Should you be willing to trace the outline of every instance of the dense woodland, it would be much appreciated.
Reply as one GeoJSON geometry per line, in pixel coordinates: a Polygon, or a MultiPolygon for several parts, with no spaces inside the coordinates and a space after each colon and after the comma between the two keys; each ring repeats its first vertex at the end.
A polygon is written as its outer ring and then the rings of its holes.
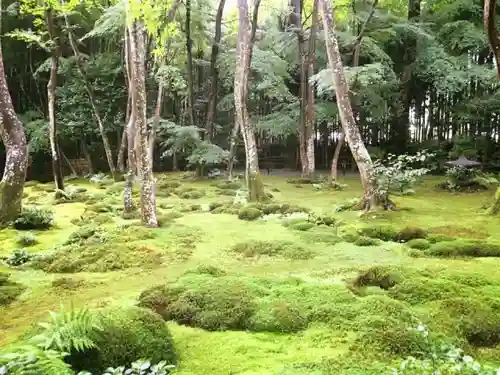
{"type": "Polygon", "coordinates": [[[500,340],[500,292],[498,216],[500,209],[500,47],[496,0],[251,0],[118,0],[105,2],[77,0],[0,0],[0,161],[4,171],[0,186],[0,346],[0,374],[16,375],[133,374],[295,375],[456,374],[498,375],[500,340]],[[33,328],[33,323],[52,310],[48,321],[33,328]],[[52,311],[78,298],[77,307],[52,311]]]}

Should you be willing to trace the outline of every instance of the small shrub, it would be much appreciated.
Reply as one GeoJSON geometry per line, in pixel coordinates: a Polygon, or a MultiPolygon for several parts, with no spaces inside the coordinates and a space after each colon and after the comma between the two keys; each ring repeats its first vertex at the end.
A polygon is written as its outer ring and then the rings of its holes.
{"type": "Polygon", "coordinates": [[[162,189],[175,189],[180,187],[181,185],[182,184],[178,181],[167,181],[161,180],[156,183],[157,188],[162,189]]]}
{"type": "Polygon", "coordinates": [[[94,204],[93,204],[86,207],[86,210],[91,211],[97,213],[110,213],[114,211],[112,206],[110,204],[103,202],[99,202],[94,204]]]}
{"type": "Polygon", "coordinates": [[[458,239],[453,241],[445,241],[436,243],[431,245],[426,252],[428,255],[440,257],[500,257],[500,243],[476,240],[466,240],[458,239]]]}
{"type": "Polygon", "coordinates": [[[181,212],[173,210],[171,211],[157,216],[157,221],[160,227],[164,227],[167,226],[173,222],[174,220],[184,216],[181,212]]]}
{"type": "Polygon", "coordinates": [[[358,246],[362,247],[369,246],[377,246],[379,243],[380,242],[376,239],[368,237],[358,237],[354,242],[355,245],[358,246]]]}
{"type": "Polygon", "coordinates": [[[46,230],[53,226],[54,215],[52,210],[47,208],[31,207],[23,207],[21,215],[15,220],[14,224],[14,228],[21,230],[46,230]]]}
{"type": "Polygon", "coordinates": [[[251,221],[256,220],[262,217],[263,216],[263,212],[256,208],[250,207],[242,207],[238,212],[238,218],[241,220],[251,221]]]}
{"type": "Polygon", "coordinates": [[[242,188],[242,184],[238,182],[234,181],[222,181],[215,183],[212,185],[218,188],[218,189],[225,190],[237,190],[241,188],[242,188]]]}
{"type": "Polygon", "coordinates": [[[425,250],[429,248],[431,245],[430,241],[426,240],[428,239],[419,238],[417,239],[413,239],[407,242],[407,246],[413,249],[421,250],[425,250]]]}
{"type": "Polygon", "coordinates": [[[15,300],[16,300],[19,295],[23,292],[25,288],[20,284],[13,282],[9,280],[10,274],[0,271],[0,306],[4,306],[9,304],[15,300]]]}
{"type": "Polygon", "coordinates": [[[227,272],[220,268],[215,266],[209,265],[201,265],[196,268],[196,269],[185,272],[187,273],[204,274],[213,276],[215,277],[219,277],[227,275],[227,272]]]}
{"type": "Polygon", "coordinates": [[[192,204],[190,205],[182,206],[180,210],[182,212],[199,212],[203,210],[201,205],[199,204],[192,204]]]}
{"type": "Polygon", "coordinates": [[[128,367],[139,358],[148,358],[153,364],[164,360],[169,364],[175,364],[177,359],[171,334],[167,326],[160,316],[149,310],[135,307],[106,309],[98,312],[98,321],[102,331],[92,337],[96,348],[80,352],[74,351],[64,359],[77,371],[85,370],[97,374],[102,374],[108,367],[120,364],[128,367]]]}
{"type": "Polygon", "coordinates": [[[21,233],[17,238],[15,242],[19,245],[23,247],[28,247],[36,245],[38,243],[37,238],[35,234],[31,232],[21,233]]]}
{"type": "Polygon", "coordinates": [[[81,243],[86,240],[98,233],[100,232],[99,228],[97,226],[93,224],[89,224],[82,227],[71,233],[68,238],[65,242],[66,245],[78,243],[81,243]]]}
{"type": "Polygon", "coordinates": [[[268,203],[270,204],[266,204],[262,205],[262,212],[266,215],[272,214],[281,213],[282,206],[281,204],[273,203],[268,203]]]}
{"type": "Polygon", "coordinates": [[[15,249],[9,258],[6,259],[6,263],[11,266],[16,267],[24,264],[28,262],[32,259],[32,255],[28,253],[25,249],[15,249]]]}
{"type": "Polygon", "coordinates": [[[309,213],[310,211],[310,209],[296,205],[286,204],[282,204],[281,207],[280,212],[285,215],[296,213],[309,213]]]}
{"type": "Polygon", "coordinates": [[[406,302],[414,305],[428,302],[441,300],[463,295],[468,292],[467,288],[456,283],[442,279],[432,279],[420,277],[413,277],[411,278],[407,278],[399,282],[389,290],[389,294],[392,298],[406,302]]]}
{"type": "Polygon", "coordinates": [[[224,196],[235,196],[237,195],[237,191],[235,190],[225,189],[221,189],[216,191],[217,195],[224,196]]]}
{"type": "Polygon", "coordinates": [[[396,242],[407,242],[414,239],[422,239],[426,238],[427,234],[427,231],[421,228],[415,227],[406,227],[399,231],[399,232],[396,238],[395,237],[396,242]]]}

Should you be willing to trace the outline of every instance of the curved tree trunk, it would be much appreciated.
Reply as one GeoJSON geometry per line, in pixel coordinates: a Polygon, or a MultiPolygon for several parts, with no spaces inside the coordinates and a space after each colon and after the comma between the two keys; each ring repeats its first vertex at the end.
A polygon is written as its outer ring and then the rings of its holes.
{"type": "Polygon", "coordinates": [[[338,108],[342,126],[348,143],[359,170],[364,192],[362,207],[368,209],[379,205],[374,185],[373,166],[370,156],[364,144],[360,133],[354,118],[349,96],[349,92],[335,31],[335,26],[332,7],[328,0],[318,0],[322,14],[325,37],[325,41],[329,64],[332,71],[333,80],[338,108]]]}
{"type": "Polygon", "coordinates": [[[210,66],[210,87],[208,97],[207,119],[205,127],[208,140],[212,138],[214,134],[214,123],[216,115],[217,99],[218,78],[217,59],[219,51],[219,46],[222,34],[221,29],[223,12],[225,4],[225,0],[220,0],[215,20],[215,35],[212,47],[210,66]]]}
{"type": "Polygon", "coordinates": [[[331,165],[330,179],[330,183],[337,180],[338,176],[338,162],[340,155],[341,150],[345,140],[345,133],[341,130],[334,152],[334,154],[331,165]]]}
{"type": "Polygon", "coordinates": [[[55,107],[57,80],[57,75],[60,53],[59,42],[55,35],[54,18],[52,9],[48,8],[45,13],[47,27],[50,39],[52,43],[51,52],[51,60],[50,77],[47,86],[48,103],[49,125],[49,138],[51,150],[53,171],[56,190],[64,190],[64,181],[63,177],[60,152],[58,143],[56,119],[55,107]]]}
{"type": "Polygon", "coordinates": [[[0,183],[0,227],[4,227],[17,218],[21,211],[24,185],[25,181],[28,164],[28,159],[27,144],[24,129],[22,124],[18,118],[14,109],[6,81],[2,50],[0,44],[0,111],[1,117],[0,128],[0,132],[6,151],[6,157],[2,180],[0,183]]]}
{"type": "MultiPolygon", "coordinates": [[[[251,61],[253,45],[252,38],[249,29],[249,17],[247,0],[238,0],[238,5],[239,23],[237,39],[237,54],[234,84],[234,95],[236,116],[236,120],[241,131],[245,146],[247,183],[250,201],[257,201],[266,199],[263,183],[261,179],[258,160],[258,153],[257,146],[253,129],[249,121],[249,116],[247,107],[248,79],[251,61]]],[[[257,0],[254,5],[254,27],[257,23],[258,8],[261,2],[257,0]]]]}
{"type": "Polygon", "coordinates": [[[84,133],[82,131],[82,135],[81,146],[82,152],[84,156],[87,161],[88,171],[88,175],[93,175],[94,173],[94,171],[92,159],[86,143],[86,138],[84,133]]]}
{"type": "Polygon", "coordinates": [[[144,25],[140,20],[135,20],[131,26],[131,41],[132,73],[133,89],[134,93],[133,98],[133,106],[135,113],[135,121],[136,136],[138,169],[141,187],[140,197],[141,215],[142,221],[146,226],[153,227],[158,227],[158,222],[156,216],[155,185],[152,170],[152,162],[149,151],[149,145],[150,131],[148,130],[146,114],[146,97],[145,77],[146,49],[145,40],[146,33],[144,25]]]}

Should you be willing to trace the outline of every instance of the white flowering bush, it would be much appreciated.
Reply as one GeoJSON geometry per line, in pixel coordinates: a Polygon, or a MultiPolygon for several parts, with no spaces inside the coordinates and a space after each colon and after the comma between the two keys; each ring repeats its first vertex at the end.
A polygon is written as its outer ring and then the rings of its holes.
{"type": "Polygon", "coordinates": [[[434,343],[429,337],[429,331],[425,326],[419,325],[415,330],[423,336],[425,342],[428,346],[428,356],[422,359],[418,359],[414,357],[409,357],[402,361],[399,367],[392,370],[392,375],[490,375],[500,375],[500,369],[482,365],[470,356],[464,354],[463,350],[453,347],[434,343]]]}
{"type": "Polygon", "coordinates": [[[413,155],[402,154],[397,156],[390,153],[385,159],[377,159],[374,163],[374,176],[376,192],[382,201],[389,202],[389,195],[394,193],[405,194],[413,193],[412,189],[422,176],[428,173],[429,169],[422,167],[426,160],[434,155],[424,150],[413,155]]]}

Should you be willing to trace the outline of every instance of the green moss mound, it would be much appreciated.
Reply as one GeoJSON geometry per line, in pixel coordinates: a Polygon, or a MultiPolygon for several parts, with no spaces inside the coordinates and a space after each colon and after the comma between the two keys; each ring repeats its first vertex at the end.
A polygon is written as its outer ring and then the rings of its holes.
{"type": "Polygon", "coordinates": [[[242,207],[238,212],[238,217],[240,220],[253,221],[258,219],[262,217],[264,213],[260,210],[254,207],[242,207]]]}
{"type": "Polygon", "coordinates": [[[439,257],[500,257],[500,242],[496,242],[475,240],[470,240],[458,239],[453,241],[446,241],[435,243],[426,250],[427,255],[439,257]]]}
{"type": "Polygon", "coordinates": [[[174,320],[181,324],[202,328],[211,331],[247,329],[250,319],[256,308],[254,301],[256,294],[255,290],[242,280],[225,277],[215,278],[204,275],[187,275],[174,284],[165,286],[158,286],[145,291],[139,296],[140,306],[147,307],[158,313],[166,320],[174,320]]]}
{"type": "Polygon", "coordinates": [[[0,306],[5,306],[16,300],[19,295],[25,290],[24,286],[18,283],[9,280],[11,274],[3,272],[0,272],[0,306]]]}
{"type": "Polygon", "coordinates": [[[284,279],[266,279],[225,273],[221,276],[193,271],[182,276],[174,283],[154,287],[144,291],[139,298],[141,306],[150,308],[157,312],[167,320],[174,320],[178,323],[201,328],[211,331],[228,330],[242,330],[276,332],[295,332],[305,329],[312,322],[337,322],[344,325],[352,321],[360,311],[352,309],[357,299],[348,290],[340,285],[310,284],[294,278],[284,279]]]}
{"type": "Polygon", "coordinates": [[[98,348],[81,352],[74,352],[65,359],[76,371],[85,370],[95,374],[101,374],[109,367],[124,366],[129,367],[131,363],[141,358],[147,359],[154,363],[165,361],[169,364],[175,364],[177,359],[172,336],[164,320],[157,314],[149,310],[136,307],[129,307],[125,308],[118,308],[106,309],[98,312],[98,318],[99,324],[103,330],[92,338],[98,348]]]}
{"type": "Polygon", "coordinates": [[[431,245],[430,241],[426,240],[428,239],[414,239],[407,242],[407,246],[413,249],[420,250],[424,250],[428,249],[431,245]]]}
{"type": "Polygon", "coordinates": [[[289,259],[309,259],[313,257],[314,253],[300,245],[286,241],[250,241],[246,242],[240,242],[231,247],[230,251],[241,255],[248,258],[260,256],[281,257],[289,259]]]}
{"type": "Polygon", "coordinates": [[[353,243],[357,246],[363,247],[372,246],[376,246],[380,244],[379,240],[373,238],[367,237],[362,237],[364,236],[357,238],[353,243]]]}
{"type": "Polygon", "coordinates": [[[407,242],[414,239],[419,239],[427,237],[427,231],[421,228],[415,227],[407,227],[400,229],[395,228],[388,225],[374,225],[366,227],[360,229],[360,234],[367,237],[379,239],[384,241],[403,242],[407,242]]]}
{"type": "Polygon", "coordinates": [[[132,231],[125,228],[119,228],[110,232],[103,231],[94,226],[90,225],[81,228],[70,235],[65,245],[51,253],[37,255],[32,262],[33,267],[52,273],[97,272],[104,272],[136,267],[152,267],[162,263],[162,251],[143,241],[156,237],[153,229],[142,227],[137,227],[132,231]]]}

